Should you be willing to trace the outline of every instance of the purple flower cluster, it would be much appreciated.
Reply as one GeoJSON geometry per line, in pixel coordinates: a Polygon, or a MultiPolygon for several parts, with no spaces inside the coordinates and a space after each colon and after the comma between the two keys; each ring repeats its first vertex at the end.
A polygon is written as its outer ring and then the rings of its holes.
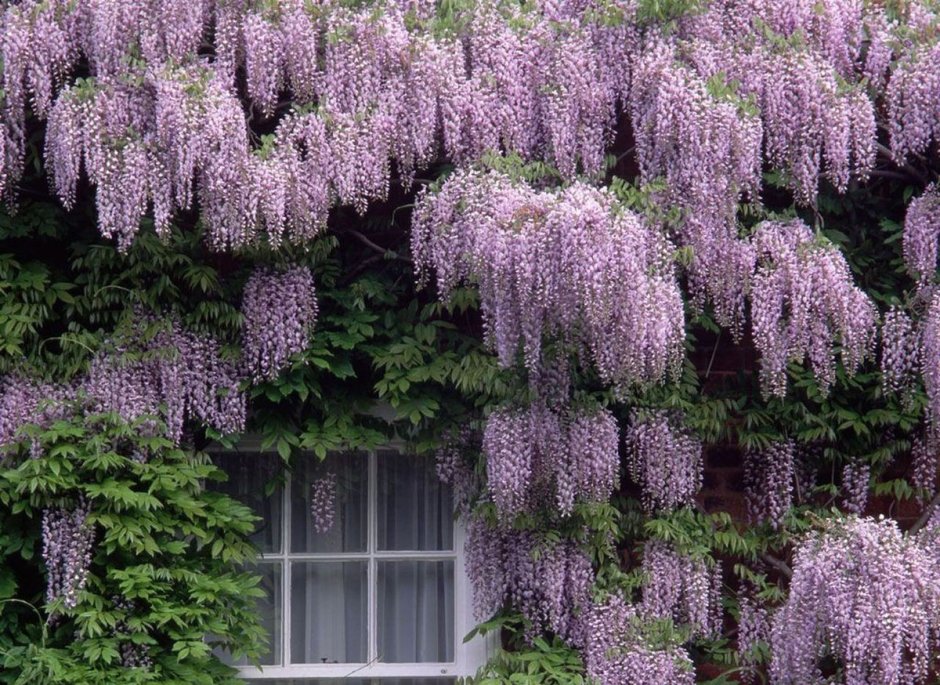
{"type": "Polygon", "coordinates": [[[930,15],[927,9],[916,4],[911,4],[911,20],[905,28],[914,39],[906,41],[905,49],[899,54],[888,81],[885,97],[888,129],[892,153],[896,160],[903,161],[910,156],[927,153],[931,143],[940,140],[940,118],[937,111],[937,103],[940,91],[940,46],[932,35],[935,31],[936,14],[930,15]]]}
{"type": "Polygon", "coordinates": [[[328,472],[314,480],[311,486],[311,512],[314,528],[317,532],[322,534],[330,531],[334,524],[336,512],[336,490],[337,486],[336,473],[328,472]]]}
{"type": "Polygon", "coordinates": [[[532,405],[526,409],[501,409],[493,411],[488,418],[484,432],[482,449],[487,463],[487,486],[501,519],[508,522],[519,513],[535,509],[553,495],[559,511],[565,516],[570,515],[576,501],[605,502],[616,487],[619,463],[619,435],[616,419],[605,410],[562,417],[544,406],[532,405]]]}
{"type": "Polygon", "coordinates": [[[744,484],[749,515],[753,521],[768,521],[776,530],[782,525],[784,517],[791,507],[793,499],[795,460],[795,447],[792,441],[772,442],[766,449],[747,452],[744,465],[744,484]]]}
{"type": "Polygon", "coordinates": [[[723,620],[720,598],[722,578],[720,563],[709,567],[704,560],[682,554],[670,545],[659,541],[652,540],[644,544],[642,570],[645,577],[639,614],[648,619],[670,619],[679,624],[689,625],[696,635],[707,638],[720,634],[723,620]]]}
{"type": "Polygon", "coordinates": [[[235,363],[222,357],[218,341],[183,330],[171,320],[167,327],[145,343],[134,343],[132,348],[99,353],[92,362],[82,384],[93,411],[117,413],[124,421],[132,422],[144,416],[159,417],[165,422],[167,436],[177,442],[181,439],[185,417],[195,418],[223,433],[235,433],[244,430],[247,407],[246,394],[240,388],[243,380],[235,363]]]}
{"type": "Polygon", "coordinates": [[[695,681],[693,665],[687,653],[680,648],[667,649],[655,649],[644,639],[637,628],[640,620],[635,608],[618,596],[610,596],[602,603],[593,603],[584,618],[586,639],[583,651],[586,675],[600,685],[646,685],[652,683],[668,683],[672,685],[691,685],[695,681]]]}
{"type": "Polygon", "coordinates": [[[641,487],[644,505],[648,512],[665,511],[693,503],[702,483],[702,443],[688,430],[682,427],[681,417],[664,410],[644,411],[633,410],[626,440],[628,456],[627,463],[631,478],[641,487]]]}
{"type": "Polygon", "coordinates": [[[551,162],[566,179],[602,172],[605,150],[614,137],[617,111],[629,112],[643,183],[665,179],[664,200],[680,211],[676,234],[696,251],[691,271],[697,296],[714,300],[719,316],[734,326],[742,311],[748,253],[737,239],[732,208],[742,196],[758,197],[762,164],[786,171],[797,201],[813,205],[820,175],[844,190],[852,174],[864,180],[872,166],[876,147],[875,112],[883,95],[892,151],[898,160],[925,152],[938,135],[939,49],[933,38],[937,12],[917,2],[896,18],[880,5],[851,0],[802,1],[718,0],[666,27],[640,22],[634,1],[511,4],[480,1],[455,9],[445,29],[430,2],[390,0],[351,6],[338,0],[259,3],[248,0],[114,0],[24,0],[4,6],[2,20],[3,104],[0,131],[0,186],[10,195],[24,168],[27,110],[50,120],[46,150],[56,189],[70,205],[81,164],[99,192],[100,229],[126,247],[151,204],[159,230],[165,230],[174,210],[189,207],[195,181],[212,243],[234,247],[264,236],[271,240],[310,238],[323,224],[330,203],[342,202],[363,210],[368,201],[386,197],[394,158],[403,182],[441,153],[461,166],[493,150],[551,162]],[[274,120],[274,142],[255,150],[246,129],[255,114],[274,120]],[[243,73],[249,107],[241,107],[236,88],[243,73]],[[72,76],[87,63],[91,76],[78,84],[72,76]]]}
{"type": "Polygon", "coordinates": [[[743,318],[745,286],[753,267],[753,256],[745,244],[737,240],[735,217],[738,203],[743,194],[756,195],[760,186],[762,131],[759,117],[743,112],[734,102],[717,100],[709,95],[705,80],[679,58],[682,47],[666,40],[657,40],[646,46],[637,59],[630,102],[641,179],[647,182],[665,179],[668,190],[657,200],[680,209],[682,215],[678,232],[679,241],[692,248],[694,257],[690,267],[690,285],[697,304],[711,301],[721,322],[737,329],[743,318]]]}
{"type": "Polygon", "coordinates": [[[758,257],[758,267],[752,282],[750,296],[754,343],[761,355],[760,372],[764,394],[783,397],[786,392],[787,361],[808,359],[820,388],[825,392],[835,379],[835,357],[837,346],[845,369],[850,375],[873,349],[877,315],[874,305],[865,293],[854,285],[849,267],[842,253],[834,246],[816,241],[810,228],[798,220],[786,223],[764,222],[757,227],[753,240],[758,257]]]}
{"type": "Polygon", "coordinates": [[[595,578],[590,559],[572,542],[541,542],[532,532],[490,527],[482,518],[474,518],[469,522],[466,546],[467,572],[474,590],[474,604],[477,617],[481,620],[490,616],[507,603],[520,611],[530,624],[530,637],[549,629],[572,644],[581,645],[585,637],[583,617],[590,604],[590,591],[595,578]]]}
{"type": "Polygon", "coordinates": [[[447,299],[454,288],[465,281],[479,285],[487,343],[497,351],[501,365],[511,366],[521,349],[526,368],[536,372],[540,364],[543,334],[552,334],[587,347],[602,378],[611,384],[655,383],[676,366],[682,354],[684,315],[681,296],[671,262],[671,246],[658,231],[651,230],[638,216],[618,206],[611,194],[578,182],[558,192],[533,190],[498,173],[458,172],[447,181],[439,193],[420,196],[413,220],[412,245],[419,282],[425,282],[433,271],[441,299],[447,299]]]}
{"type": "Polygon", "coordinates": [[[923,500],[925,493],[928,499],[937,492],[938,456],[940,452],[940,445],[937,444],[935,435],[925,431],[925,434],[914,438],[911,451],[911,461],[912,473],[910,477],[911,485],[918,491],[917,496],[919,500],[923,500]]]}
{"type": "Polygon", "coordinates": [[[6,8],[3,18],[4,120],[0,142],[4,187],[9,189],[22,173],[26,105],[50,121],[47,159],[63,202],[70,205],[82,161],[99,194],[100,229],[126,247],[151,202],[159,230],[164,230],[173,210],[189,207],[193,181],[198,179],[200,203],[215,245],[238,246],[259,236],[259,224],[274,242],[288,229],[291,238],[308,238],[323,224],[328,205],[335,200],[364,210],[366,203],[388,193],[391,157],[397,160],[404,182],[442,150],[455,162],[471,161],[501,146],[527,156],[546,155],[570,178],[577,172],[597,173],[612,135],[616,99],[625,92],[624,71],[625,52],[614,47],[626,30],[598,24],[586,11],[497,12],[495,6],[469,14],[466,28],[457,36],[441,35],[426,7],[417,23],[410,0],[357,8],[330,1],[313,8],[304,0],[291,0],[263,6],[244,0],[149,0],[143,3],[29,0],[6,8]],[[248,141],[246,119],[236,95],[236,74],[243,68],[250,102],[264,118],[295,110],[277,123],[273,153],[259,157],[248,141]],[[92,75],[77,90],[67,78],[85,58],[92,75]],[[292,187],[289,202],[277,190],[282,183],[292,187]],[[202,49],[211,35],[214,50],[208,57],[202,49]],[[95,116],[111,104],[111,116],[95,116]]]}
{"type": "Polygon", "coordinates": [[[864,513],[868,503],[871,474],[870,465],[857,460],[845,464],[842,473],[842,506],[848,512],[860,515],[864,513]]]}
{"type": "MultiPolygon", "coordinates": [[[[147,669],[151,667],[153,662],[149,655],[147,645],[124,640],[120,645],[119,649],[120,653],[121,665],[126,668],[136,668],[147,669]]],[[[112,596],[112,602],[116,610],[128,616],[134,613],[137,609],[137,603],[120,596],[112,596]]],[[[121,618],[114,627],[114,635],[121,638],[130,630],[125,620],[121,618]]]]}
{"type": "Polygon", "coordinates": [[[884,388],[889,392],[900,393],[907,391],[914,383],[921,369],[921,345],[920,336],[910,316],[898,307],[893,307],[885,314],[881,330],[881,368],[884,388]]]}
{"type": "Polygon", "coordinates": [[[937,266],[938,239],[940,239],[940,191],[935,184],[931,184],[921,195],[911,200],[906,212],[903,236],[903,256],[908,269],[918,280],[921,286],[930,285],[933,281],[937,266]]]}
{"type": "Polygon", "coordinates": [[[436,474],[441,482],[450,486],[453,493],[455,512],[461,517],[465,519],[469,517],[473,500],[479,494],[481,487],[474,469],[465,456],[465,450],[470,442],[470,430],[463,430],[451,437],[438,450],[436,454],[436,474]]]}
{"type": "MultiPolygon", "coordinates": [[[[241,387],[245,380],[234,362],[223,358],[219,342],[181,329],[175,321],[167,321],[155,335],[146,335],[138,328],[122,333],[121,341],[93,357],[86,373],[67,386],[39,383],[15,373],[0,380],[0,448],[10,448],[20,440],[19,429],[26,424],[49,425],[75,411],[74,402],[81,399],[84,410],[94,413],[114,413],[129,424],[143,419],[140,430],[156,434],[159,419],[167,437],[178,443],[182,437],[186,418],[194,419],[223,433],[236,433],[244,430],[247,410],[247,396],[241,387]]],[[[143,318],[140,326],[154,325],[154,319],[143,318]]],[[[41,445],[33,444],[33,455],[38,456],[41,445]]]]}
{"type": "Polygon", "coordinates": [[[921,323],[921,372],[928,400],[926,411],[928,428],[933,435],[940,435],[940,293],[934,293],[925,316],[921,323]]]}
{"type": "Polygon", "coordinates": [[[47,571],[46,601],[50,604],[58,599],[62,599],[66,609],[73,609],[78,605],[79,594],[84,588],[87,581],[95,537],[94,527],[86,521],[90,511],[90,504],[84,500],[73,509],[57,508],[48,508],[43,511],[42,526],[43,558],[47,571]]]}
{"type": "MultiPolygon", "coordinates": [[[[27,424],[46,425],[59,418],[67,411],[66,404],[74,394],[74,387],[37,382],[21,374],[14,373],[0,378],[0,457],[22,439],[20,431],[27,424]]],[[[34,444],[31,450],[34,456],[38,456],[39,444],[34,444]]]]}
{"type": "Polygon", "coordinates": [[[244,361],[249,375],[255,379],[271,379],[285,367],[290,357],[301,352],[306,348],[316,320],[317,312],[314,279],[308,268],[295,267],[283,272],[260,269],[255,271],[248,280],[243,292],[242,313],[244,318],[242,342],[244,361]]]}
{"type": "Polygon", "coordinates": [[[925,531],[913,538],[902,535],[894,521],[855,517],[809,536],[795,549],[789,597],[772,618],[770,680],[775,685],[800,685],[824,682],[820,662],[830,656],[842,668],[839,676],[824,681],[843,684],[895,685],[926,682],[933,663],[932,651],[940,634],[940,617],[934,608],[940,603],[940,568],[937,564],[936,538],[925,531]]]}
{"type": "MultiPolygon", "coordinates": [[[[743,593],[739,597],[739,618],[737,624],[737,650],[740,663],[753,668],[756,664],[755,649],[759,643],[765,643],[769,641],[770,633],[770,617],[766,606],[750,594],[743,593]]],[[[744,682],[751,683],[757,682],[754,672],[749,671],[744,674],[745,678],[744,682]]]]}

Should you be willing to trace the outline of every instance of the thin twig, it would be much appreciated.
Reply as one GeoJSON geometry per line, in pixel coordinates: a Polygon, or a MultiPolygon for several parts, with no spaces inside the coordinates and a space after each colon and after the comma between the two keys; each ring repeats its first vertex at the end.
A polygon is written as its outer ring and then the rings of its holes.
{"type": "Polygon", "coordinates": [[[792,570],[786,562],[766,552],[761,554],[761,559],[770,565],[790,580],[793,574],[792,570]]]}
{"type": "Polygon", "coordinates": [[[346,229],[342,229],[342,232],[350,234],[362,243],[371,249],[383,255],[394,257],[398,256],[396,252],[379,245],[357,230],[348,228],[346,229]]]}
{"type": "Polygon", "coordinates": [[[909,176],[896,171],[884,170],[873,170],[869,172],[869,176],[875,178],[884,178],[900,180],[909,180],[909,176]]]}
{"type": "Polygon", "coordinates": [[[918,169],[906,161],[898,162],[892,151],[880,142],[876,142],[877,150],[899,168],[902,169],[925,185],[928,183],[927,177],[918,169]]]}
{"type": "Polygon", "coordinates": [[[718,335],[716,338],[715,344],[705,375],[705,381],[709,378],[710,373],[717,351],[720,342],[721,336],[722,331],[720,329],[718,335]]]}
{"type": "Polygon", "coordinates": [[[908,531],[909,534],[914,534],[920,530],[929,521],[934,510],[940,502],[940,492],[926,505],[921,515],[908,531]]]}

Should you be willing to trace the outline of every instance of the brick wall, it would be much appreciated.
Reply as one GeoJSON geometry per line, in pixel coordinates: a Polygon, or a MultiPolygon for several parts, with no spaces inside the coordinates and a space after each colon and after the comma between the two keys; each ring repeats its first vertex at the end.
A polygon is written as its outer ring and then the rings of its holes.
{"type": "MultiPolygon", "coordinates": [[[[703,485],[699,495],[699,501],[706,511],[728,511],[734,518],[743,520],[746,515],[743,481],[743,450],[734,442],[707,446],[705,453],[703,485]]],[[[736,343],[726,331],[719,335],[699,335],[696,348],[690,356],[699,372],[704,393],[712,390],[744,371],[754,371],[757,367],[757,356],[752,344],[746,339],[736,343]]]]}
{"type": "MultiPolygon", "coordinates": [[[[746,517],[746,505],[743,482],[743,450],[734,442],[707,446],[704,457],[705,469],[699,501],[706,511],[727,511],[736,519],[744,521],[746,517]]],[[[736,343],[726,331],[719,335],[700,335],[691,358],[699,372],[704,392],[712,390],[744,371],[751,372],[756,370],[758,362],[756,351],[748,338],[736,343]]],[[[897,519],[902,527],[907,527],[919,518],[923,510],[923,504],[912,500],[897,501],[889,497],[872,498],[865,513],[871,515],[881,514],[897,519]]],[[[910,461],[903,458],[896,461],[884,475],[884,479],[909,477],[910,461]]]]}

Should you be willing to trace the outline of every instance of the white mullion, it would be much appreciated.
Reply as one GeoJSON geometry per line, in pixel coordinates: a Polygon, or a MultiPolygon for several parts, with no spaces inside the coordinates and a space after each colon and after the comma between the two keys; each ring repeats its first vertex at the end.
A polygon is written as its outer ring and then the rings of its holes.
{"type": "Polygon", "coordinates": [[[377,551],[374,555],[378,560],[401,561],[441,561],[456,560],[457,556],[454,552],[442,550],[393,550],[389,551],[377,551]]]}
{"type": "Polygon", "coordinates": [[[281,613],[282,619],[282,630],[281,663],[286,666],[291,663],[291,621],[292,595],[291,580],[292,576],[290,564],[291,526],[292,511],[291,488],[294,473],[288,469],[284,484],[282,512],[283,519],[282,524],[282,597],[283,605],[281,613]]]}
{"type": "Polygon", "coordinates": [[[290,559],[295,562],[345,562],[366,561],[370,559],[370,555],[366,553],[299,553],[290,555],[290,559]]]}
{"type": "Polygon", "coordinates": [[[368,527],[367,536],[368,567],[367,574],[367,601],[368,605],[367,622],[367,638],[368,642],[367,659],[368,663],[376,663],[378,656],[377,633],[377,566],[375,557],[377,542],[377,455],[376,451],[370,451],[368,457],[367,508],[368,527]]]}

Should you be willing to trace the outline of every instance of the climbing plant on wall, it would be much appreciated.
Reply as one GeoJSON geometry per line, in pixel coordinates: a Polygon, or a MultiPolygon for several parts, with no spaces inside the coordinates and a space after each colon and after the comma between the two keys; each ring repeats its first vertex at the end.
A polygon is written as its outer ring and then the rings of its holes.
{"type": "Polygon", "coordinates": [[[3,3],[0,121],[0,449],[1,638],[4,682],[226,682],[234,676],[209,649],[216,644],[257,656],[262,639],[248,608],[258,579],[247,567],[250,515],[206,484],[221,476],[202,451],[253,432],[285,461],[404,439],[414,452],[434,452],[468,530],[467,557],[481,630],[500,630],[506,649],[479,672],[480,682],[502,682],[524,668],[533,682],[814,682],[927,683],[936,669],[939,582],[935,546],[940,407],[940,301],[936,293],[940,109],[940,9],[932,2],[673,0],[312,2],[308,0],[25,0],[3,3]],[[736,518],[698,498],[710,445],[738,444],[748,515],[736,518]],[[751,350],[756,361],[716,383],[695,359],[702,344],[751,350]],[[392,408],[391,421],[374,415],[376,401],[392,408]]]}

